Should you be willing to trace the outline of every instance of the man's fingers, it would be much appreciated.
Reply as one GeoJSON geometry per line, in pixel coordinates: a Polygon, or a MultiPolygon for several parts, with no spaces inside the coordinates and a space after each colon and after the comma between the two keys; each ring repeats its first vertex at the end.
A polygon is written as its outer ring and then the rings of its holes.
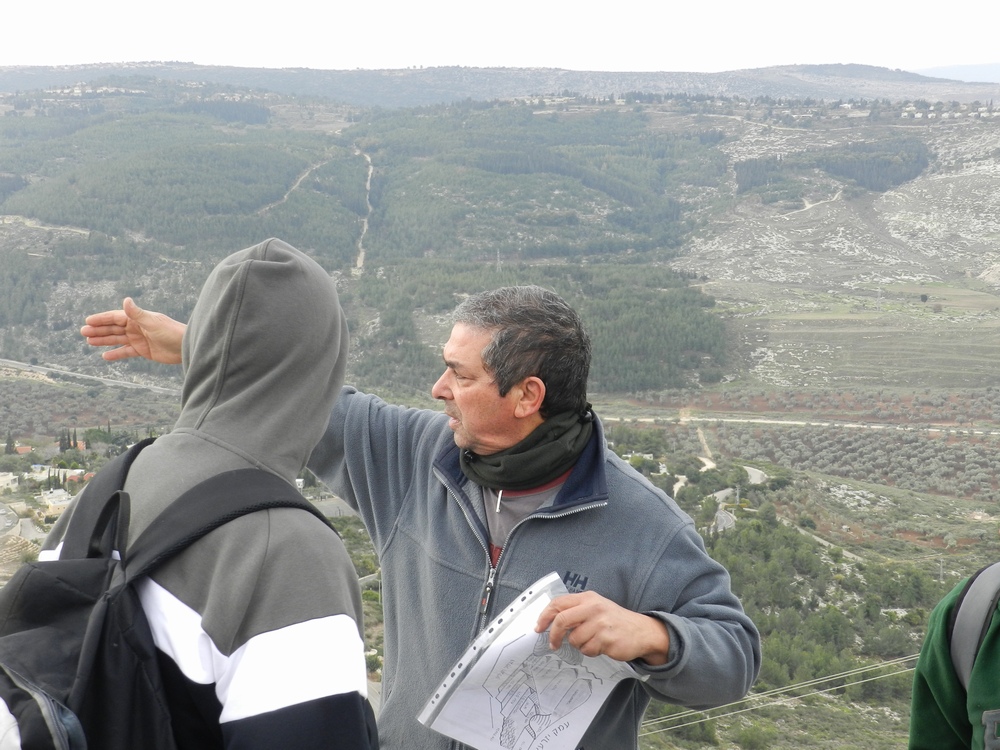
{"type": "Polygon", "coordinates": [[[123,310],[127,317],[132,320],[137,321],[144,312],[134,301],[131,297],[126,297],[123,302],[123,310]]]}
{"type": "Polygon", "coordinates": [[[127,317],[123,310],[114,310],[106,311],[89,315],[85,318],[86,327],[98,328],[107,327],[111,327],[124,328],[127,322],[127,317]]]}
{"type": "Polygon", "coordinates": [[[542,610],[537,621],[535,631],[540,633],[547,629],[556,617],[563,610],[565,606],[572,606],[572,604],[567,602],[568,596],[561,596],[554,599],[542,610]]]}
{"type": "Polygon", "coordinates": [[[112,336],[121,336],[125,334],[125,329],[123,325],[111,324],[95,324],[89,323],[80,328],[81,335],[89,339],[112,336]]]}
{"type": "Polygon", "coordinates": [[[116,333],[99,329],[90,329],[88,332],[88,327],[84,327],[80,332],[87,340],[88,344],[95,346],[117,346],[125,344],[126,340],[124,334],[120,332],[116,333]]]}
{"type": "Polygon", "coordinates": [[[132,357],[137,356],[137,355],[133,347],[129,346],[122,346],[117,348],[102,352],[102,358],[106,361],[115,361],[132,357]]]}
{"type": "Polygon", "coordinates": [[[581,621],[573,613],[579,611],[577,597],[580,595],[564,595],[555,599],[547,605],[540,615],[536,625],[536,632],[543,632],[549,628],[549,639],[550,647],[554,650],[558,649],[567,635],[581,621]]]}
{"type": "Polygon", "coordinates": [[[596,657],[604,652],[605,644],[601,639],[582,633],[583,628],[577,628],[568,633],[566,641],[586,656],[596,657]]]}

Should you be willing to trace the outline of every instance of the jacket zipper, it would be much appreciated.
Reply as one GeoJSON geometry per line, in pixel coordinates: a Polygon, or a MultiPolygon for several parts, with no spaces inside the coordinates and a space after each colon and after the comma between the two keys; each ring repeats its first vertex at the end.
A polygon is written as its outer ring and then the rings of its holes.
{"type": "Polygon", "coordinates": [[[467,522],[477,538],[489,564],[489,571],[487,579],[482,595],[477,619],[476,634],[481,630],[480,623],[483,615],[487,611],[495,582],[495,578],[497,570],[493,567],[490,555],[488,541],[484,541],[481,535],[477,532],[478,520],[471,519],[465,505],[460,496],[460,490],[454,488],[444,473],[435,468],[435,472],[449,495],[459,506],[467,522]]]}
{"type": "MultiPolygon", "coordinates": [[[[471,520],[464,504],[459,496],[460,490],[453,488],[452,484],[446,474],[435,468],[435,472],[448,493],[459,506],[468,523],[479,541],[488,562],[488,570],[487,579],[484,585],[479,608],[476,627],[474,635],[480,633],[488,621],[487,616],[493,593],[496,586],[496,580],[500,564],[503,559],[507,545],[502,549],[496,565],[493,565],[489,550],[489,546],[476,531],[478,524],[478,517],[475,521],[471,520]]],[[[603,507],[607,505],[607,500],[595,500],[555,513],[534,513],[524,518],[512,528],[508,538],[508,542],[516,529],[528,520],[535,518],[561,518],[598,507],[603,507]]]]}
{"type": "Polygon", "coordinates": [[[481,618],[485,617],[488,610],[490,601],[494,588],[497,569],[491,565],[481,600],[481,604],[479,614],[481,618]]]}
{"type": "Polygon", "coordinates": [[[561,518],[598,507],[607,506],[607,501],[594,501],[583,505],[577,506],[558,513],[534,513],[524,518],[513,527],[508,535],[507,540],[497,559],[496,567],[493,567],[487,546],[487,558],[490,562],[489,572],[482,595],[477,628],[477,633],[482,631],[488,621],[488,613],[492,595],[495,589],[497,576],[501,562],[504,558],[506,550],[510,540],[517,529],[527,521],[536,518],[542,519],[553,518],[561,518]]]}

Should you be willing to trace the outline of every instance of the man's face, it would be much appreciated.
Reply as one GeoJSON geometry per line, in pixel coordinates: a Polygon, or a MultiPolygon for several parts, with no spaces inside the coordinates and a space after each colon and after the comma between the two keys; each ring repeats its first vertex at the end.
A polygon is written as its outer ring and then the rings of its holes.
{"type": "Polygon", "coordinates": [[[444,401],[456,445],[482,455],[488,455],[510,447],[523,439],[534,426],[525,424],[515,416],[517,387],[502,398],[491,374],[484,368],[481,353],[491,340],[491,333],[459,323],[455,325],[443,351],[446,369],[432,388],[432,397],[444,401]]]}

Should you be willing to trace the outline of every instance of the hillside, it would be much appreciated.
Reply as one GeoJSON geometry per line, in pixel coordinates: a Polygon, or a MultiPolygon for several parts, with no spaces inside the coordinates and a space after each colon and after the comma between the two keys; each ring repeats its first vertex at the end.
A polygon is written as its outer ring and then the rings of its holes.
{"type": "MultiPolygon", "coordinates": [[[[778,387],[863,385],[957,387],[994,385],[998,355],[998,263],[1000,259],[997,188],[1000,177],[1000,128],[990,125],[967,129],[956,124],[920,128],[919,138],[931,155],[929,166],[918,177],[885,191],[859,192],[837,180],[784,167],[779,174],[796,194],[794,200],[764,198],[760,203],[737,205],[729,216],[713,223],[712,231],[694,239],[673,267],[710,278],[702,288],[728,305],[732,326],[755,378],[778,387]]],[[[851,134],[766,128],[745,122],[734,124],[743,136],[726,148],[737,158],[782,154],[787,165],[796,154],[832,142],[851,143],[851,134]]],[[[895,132],[911,134],[915,128],[895,123],[895,132]]]]}
{"type": "Polygon", "coordinates": [[[1,274],[0,323],[8,329],[0,354],[94,367],[73,339],[75,324],[87,310],[109,306],[125,293],[145,295],[145,304],[183,318],[212,259],[272,235],[314,252],[343,282],[358,341],[359,377],[367,384],[418,393],[437,364],[425,346],[392,350],[399,377],[365,366],[366,352],[383,354],[392,341],[439,345],[445,333],[439,319],[457,294],[519,277],[553,285],[581,302],[603,346],[629,344],[634,352],[597,359],[621,364],[618,374],[597,367],[595,389],[634,393],[737,377],[779,386],[861,384],[972,386],[990,383],[996,341],[997,181],[1000,118],[987,104],[865,101],[853,103],[633,94],[630,100],[572,96],[370,113],[320,100],[256,93],[225,85],[180,85],[138,77],[0,98],[0,250],[10,258],[1,274]],[[621,318],[597,280],[634,300],[642,286],[698,285],[655,304],[680,306],[695,324],[658,325],[650,314],[621,318]],[[709,310],[714,304],[725,316],[730,346],[723,345],[709,310]],[[378,314],[387,299],[400,308],[396,317],[378,314]],[[654,279],[639,267],[659,268],[654,279]]]}

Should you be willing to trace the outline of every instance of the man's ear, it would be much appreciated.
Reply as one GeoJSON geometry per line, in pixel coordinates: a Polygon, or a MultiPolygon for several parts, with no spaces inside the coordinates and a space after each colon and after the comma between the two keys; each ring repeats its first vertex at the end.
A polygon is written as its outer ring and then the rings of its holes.
{"type": "Polygon", "coordinates": [[[546,392],[546,387],[543,381],[536,376],[529,376],[511,390],[517,390],[517,399],[514,414],[520,418],[531,417],[539,414],[546,392]]]}

